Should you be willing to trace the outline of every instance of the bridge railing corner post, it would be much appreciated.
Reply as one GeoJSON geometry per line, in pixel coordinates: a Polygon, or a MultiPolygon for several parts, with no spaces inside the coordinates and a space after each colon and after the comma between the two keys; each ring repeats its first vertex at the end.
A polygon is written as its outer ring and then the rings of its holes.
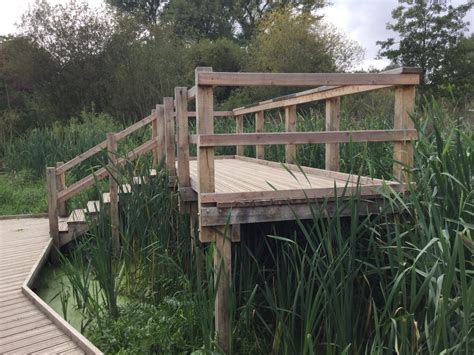
{"type": "Polygon", "coordinates": [[[48,201],[48,213],[50,236],[52,238],[54,247],[52,251],[51,257],[53,263],[59,263],[59,249],[60,245],[59,240],[59,224],[58,197],[57,182],[56,167],[47,167],[46,170],[48,201]]]}

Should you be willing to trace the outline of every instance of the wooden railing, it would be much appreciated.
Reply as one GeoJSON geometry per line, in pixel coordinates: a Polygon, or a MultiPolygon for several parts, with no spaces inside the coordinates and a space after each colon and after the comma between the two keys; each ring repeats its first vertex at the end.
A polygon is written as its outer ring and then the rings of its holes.
{"type": "Polygon", "coordinates": [[[165,115],[162,105],[157,105],[156,109],[148,116],[119,132],[107,134],[107,139],[81,154],[65,163],[57,163],[56,167],[47,167],[48,209],[50,233],[56,247],[59,247],[59,217],[68,217],[67,201],[91,186],[97,181],[109,177],[109,184],[112,230],[114,251],[117,252],[119,247],[118,224],[118,188],[115,177],[110,175],[117,167],[135,159],[152,150],[154,165],[158,162],[164,153],[164,128],[159,126],[164,124],[164,119],[159,119],[165,115]],[[106,149],[108,154],[108,164],[69,186],[65,182],[65,173],[90,158],[106,149]],[[117,154],[117,143],[132,133],[147,125],[151,125],[152,133],[151,139],[119,158],[117,154]]]}
{"type": "MultiPolygon", "coordinates": [[[[195,84],[192,88],[176,87],[174,97],[165,97],[162,104],[157,106],[151,115],[117,133],[109,133],[106,140],[66,163],[47,168],[49,214],[51,235],[56,244],[58,236],[58,216],[67,214],[66,201],[92,185],[95,180],[109,176],[111,222],[114,251],[118,251],[119,245],[118,230],[118,188],[113,175],[113,168],[153,150],[154,163],[164,159],[171,181],[178,181],[181,194],[181,209],[190,212],[191,218],[198,218],[200,241],[216,241],[214,264],[217,271],[223,262],[225,271],[218,280],[216,302],[216,325],[218,342],[223,349],[227,349],[230,336],[229,317],[226,303],[229,299],[228,288],[231,252],[229,238],[221,238],[224,232],[222,226],[202,223],[203,210],[218,203],[226,203],[231,199],[244,198],[265,200],[331,196],[332,189],[315,189],[275,191],[257,191],[215,194],[214,148],[220,146],[236,146],[237,159],[250,159],[270,165],[279,163],[264,161],[264,146],[272,144],[285,145],[285,160],[290,170],[302,168],[292,164],[296,157],[296,146],[300,144],[325,144],[325,172],[332,177],[346,175],[339,172],[339,144],[353,142],[393,142],[393,176],[404,183],[410,178],[404,169],[413,163],[412,141],[417,140],[417,134],[410,116],[414,109],[415,87],[419,82],[420,71],[415,68],[400,68],[376,74],[357,74],[335,73],[325,74],[299,73],[216,73],[210,68],[201,67],[195,70],[195,84]],[[388,88],[394,89],[394,129],[384,130],[340,131],[340,107],[341,97],[388,88]],[[214,111],[213,90],[214,86],[265,86],[314,87],[309,90],[264,101],[227,111],[214,111]],[[325,132],[297,132],[297,106],[316,101],[325,101],[325,132]],[[64,176],[65,172],[105,149],[108,153],[108,166],[99,169],[92,174],[66,187],[64,176]],[[152,139],[121,157],[117,158],[117,142],[138,129],[150,124],[152,128],[152,139]],[[284,110],[285,132],[264,132],[265,110],[284,110]],[[235,121],[235,133],[214,134],[214,117],[233,117],[235,121]],[[191,189],[189,144],[197,144],[197,180],[191,189]],[[255,120],[255,133],[244,133],[244,115],[252,115],[255,120]],[[243,157],[246,145],[256,146],[256,158],[243,157]],[[196,134],[189,135],[189,117],[196,117],[196,134]],[[188,112],[189,100],[195,100],[196,112],[188,112]],[[194,190],[199,198],[196,205],[194,190]]],[[[375,185],[369,182],[361,187],[370,193],[375,185]]],[[[403,189],[403,184],[393,183],[394,188],[403,189]]]]}

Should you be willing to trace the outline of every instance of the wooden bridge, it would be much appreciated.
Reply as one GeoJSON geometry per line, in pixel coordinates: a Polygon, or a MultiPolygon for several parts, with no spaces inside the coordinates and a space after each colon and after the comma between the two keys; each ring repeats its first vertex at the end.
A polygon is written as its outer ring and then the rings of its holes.
{"type": "MultiPolygon", "coordinates": [[[[195,84],[192,88],[176,87],[174,97],[167,97],[147,117],[118,133],[109,133],[106,140],[68,162],[47,168],[50,235],[58,248],[87,230],[85,213],[97,213],[98,201],[89,201],[87,208],[68,212],[65,202],[101,179],[109,177],[109,192],[103,195],[103,202],[110,206],[112,235],[114,252],[120,251],[119,220],[119,194],[129,192],[130,186],[117,186],[112,167],[121,165],[148,152],[152,152],[155,164],[164,159],[174,189],[179,190],[181,211],[189,213],[192,227],[196,225],[201,243],[215,241],[215,271],[223,267],[218,283],[215,312],[217,339],[223,350],[228,349],[230,330],[228,285],[231,265],[231,243],[240,241],[240,224],[312,218],[309,204],[356,192],[364,197],[365,208],[360,209],[359,214],[376,213],[382,185],[388,185],[395,191],[404,192],[408,178],[403,169],[411,166],[413,158],[412,141],[418,137],[409,115],[414,109],[415,87],[419,82],[419,70],[415,68],[400,68],[376,74],[355,74],[225,73],[213,72],[211,68],[196,68],[195,84]],[[395,98],[393,130],[340,131],[340,97],[383,89],[393,89],[395,98]],[[393,170],[396,181],[386,181],[339,172],[339,144],[351,142],[393,142],[393,170]],[[311,87],[311,89],[228,111],[214,111],[213,91],[216,86],[268,86],[311,87]],[[297,105],[325,100],[326,110],[325,132],[296,132],[297,105]],[[105,149],[108,151],[109,165],[69,186],[65,186],[65,172],[105,149]],[[294,165],[297,144],[325,144],[325,170],[294,165]],[[151,125],[152,138],[124,156],[117,156],[117,142],[139,129],[151,125]],[[284,110],[285,132],[277,133],[264,132],[265,110],[284,110]],[[285,145],[286,164],[264,160],[264,145],[285,145]],[[233,117],[235,121],[235,132],[214,134],[214,120],[220,117],[233,117]],[[235,156],[215,156],[215,147],[235,146],[235,156]],[[255,133],[244,133],[244,116],[255,118],[255,133]],[[256,146],[256,157],[244,157],[244,146],[256,146]],[[189,120],[196,118],[197,134],[189,134],[189,120]],[[196,145],[197,156],[190,157],[190,145],[196,145]],[[190,101],[195,101],[196,112],[187,111],[190,101]]],[[[326,212],[331,213],[331,201],[326,212]]]]}

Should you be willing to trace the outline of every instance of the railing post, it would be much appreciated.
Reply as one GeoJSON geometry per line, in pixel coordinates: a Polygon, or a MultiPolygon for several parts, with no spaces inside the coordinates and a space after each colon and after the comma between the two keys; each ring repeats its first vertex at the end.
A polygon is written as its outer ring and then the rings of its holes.
{"type": "MultiPolygon", "coordinates": [[[[63,172],[58,175],[57,176],[57,191],[60,192],[66,189],[65,178],[65,173],[63,172]]],[[[58,212],[60,217],[66,217],[67,215],[67,210],[66,201],[63,201],[59,202],[59,200],[57,204],[58,208],[58,212]]],[[[57,168],[65,163],[62,162],[57,162],[56,164],[56,168],[57,168]]]]}
{"type": "Polygon", "coordinates": [[[49,221],[50,237],[52,238],[54,247],[51,254],[51,258],[53,263],[59,263],[59,249],[60,245],[59,240],[59,229],[58,212],[58,208],[57,204],[58,200],[57,184],[56,169],[55,167],[47,167],[46,172],[47,181],[48,197],[48,215],[49,221]]]}
{"type": "MultiPolygon", "coordinates": [[[[151,112],[151,114],[155,118],[151,121],[152,139],[152,140],[156,140],[157,142],[158,143],[158,121],[156,111],[154,108],[151,112]]],[[[158,144],[155,147],[152,152],[153,156],[153,167],[155,168],[158,166],[159,162],[159,149],[158,144]]]]}
{"type": "MultiPolygon", "coordinates": [[[[243,115],[237,115],[235,118],[236,129],[236,133],[239,134],[243,133],[244,131],[244,119],[243,115]]],[[[236,149],[236,155],[243,156],[244,156],[244,150],[245,146],[237,146],[236,149]]]]}
{"type": "MultiPolygon", "coordinates": [[[[177,135],[178,137],[177,148],[178,176],[179,189],[183,187],[188,188],[191,186],[190,181],[189,156],[189,141],[188,118],[188,112],[187,105],[188,107],[187,87],[175,87],[175,94],[176,118],[177,135]]],[[[180,210],[183,212],[190,212],[190,203],[180,203],[180,210]]]]}
{"type": "MultiPolygon", "coordinates": [[[[415,86],[403,86],[395,88],[394,125],[394,129],[414,129],[414,124],[410,117],[414,110],[415,104],[415,86]]],[[[402,182],[408,182],[410,178],[409,173],[405,168],[410,168],[413,164],[413,145],[411,141],[406,142],[400,142],[394,143],[393,154],[393,174],[395,178],[402,182]]]]}
{"type": "Polygon", "coordinates": [[[165,157],[166,155],[165,128],[164,109],[164,105],[156,105],[156,111],[155,109],[157,124],[157,146],[159,164],[165,157]]]}
{"type": "MultiPolygon", "coordinates": [[[[258,133],[264,132],[264,111],[260,111],[255,113],[255,132],[258,133]]],[[[257,145],[256,148],[256,158],[259,159],[264,159],[264,145],[257,145]]]]}
{"type": "MultiPolygon", "coordinates": [[[[335,98],[327,99],[326,102],[326,116],[325,121],[326,131],[338,131],[340,128],[340,96],[335,98]]],[[[340,161],[339,144],[337,143],[331,143],[329,144],[325,144],[325,169],[333,171],[339,171],[339,159],[340,161]]]]}
{"type": "Polygon", "coordinates": [[[170,177],[176,177],[176,170],[175,137],[174,109],[174,101],[172,97],[165,97],[163,103],[164,101],[164,111],[165,133],[166,157],[166,164],[170,177]]]}
{"type": "MultiPolygon", "coordinates": [[[[297,116],[296,111],[296,105],[292,105],[285,108],[285,132],[296,132],[296,120],[297,116]]],[[[293,144],[286,144],[285,147],[285,155],[286,163],[293,164],[296,157],[296,146],[293,144]]]]}
{"type": "MultiPolygon", "coordinates": [[[[230,298],[229,289],[231,258],[231,241],[226,236],[216,232],[214,228],[202,226],[201,219],[199,217],[200,237],[200,241],[210,241],[215,240],[214,257],[214,269],[215,285],[217,289],[215,301],[215,328],[217,337],[217,341],[219,345],[225,353],[229,353],[231,328],[230,319],[230,298]]],[[[199,84],[198,75],[198,71],[212,71],[212,68],[196,68],[196,81],[197,135],[208,134],[213,134],[214,130],[213,90],[212,86],[204,86],[199,84]]],[[[197,149],[198,153],[197,161],[198,165],[198,183],[199,187],[198,202],[198,208],[201,209],[201,193],[215,192],[214,159],[214,147],[202,147],[198,145],[197,149]]]]}
{"type": "Polygon", "coordinates": [[[112,245],[113,255],[118,256],[120,252],[119,222],[119,202],[117,177],[116,173],[117,151],[117,142],[116,137],[114,133],[107,133],[107,149],[108,153],[109,173],[109,182],[110,204],[110,211],[111,231],[112,245]]]}

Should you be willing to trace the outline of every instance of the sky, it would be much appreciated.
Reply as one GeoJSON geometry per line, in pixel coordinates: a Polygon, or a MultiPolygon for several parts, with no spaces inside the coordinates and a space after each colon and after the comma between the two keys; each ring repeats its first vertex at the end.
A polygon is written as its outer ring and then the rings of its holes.
{"type": "MultiPolygon", "coordinates": [[[[394,33],[386,29],[386,23],[391,21],[391,12],[393,8],[397,6],[398,0],[331,0],[332,5],[322,10],[326,20],[332,23],[350,38],[358,42],[365,50],[365,59],[356,69],[360,68],[365,69],[372,67],[382,69],[388,64],[388,60],[379,60],[375,59],[378,48],[376,45],[376,40],[384,40],[389,37],[393,37],[394,33]]],[[[0,0],[0,35],[10,34],[16,31],[15,23],[19,22],[22,15],[35,0],[17,0],[13,1],[5,0],[0,0]]],[[[469,32],[473,32],[474,28],[474,10],[471,10],[465,19],[471,23],[469,32]]],[[[91,6],[100,6],[105,0],[87,0],[91,6]]],[[[468,2],[467,0],[452,0],[452,5],[457,5],[468,2]]],[[[66,3],[68,0],[49,0],[50,3],[66,3]]]]}

